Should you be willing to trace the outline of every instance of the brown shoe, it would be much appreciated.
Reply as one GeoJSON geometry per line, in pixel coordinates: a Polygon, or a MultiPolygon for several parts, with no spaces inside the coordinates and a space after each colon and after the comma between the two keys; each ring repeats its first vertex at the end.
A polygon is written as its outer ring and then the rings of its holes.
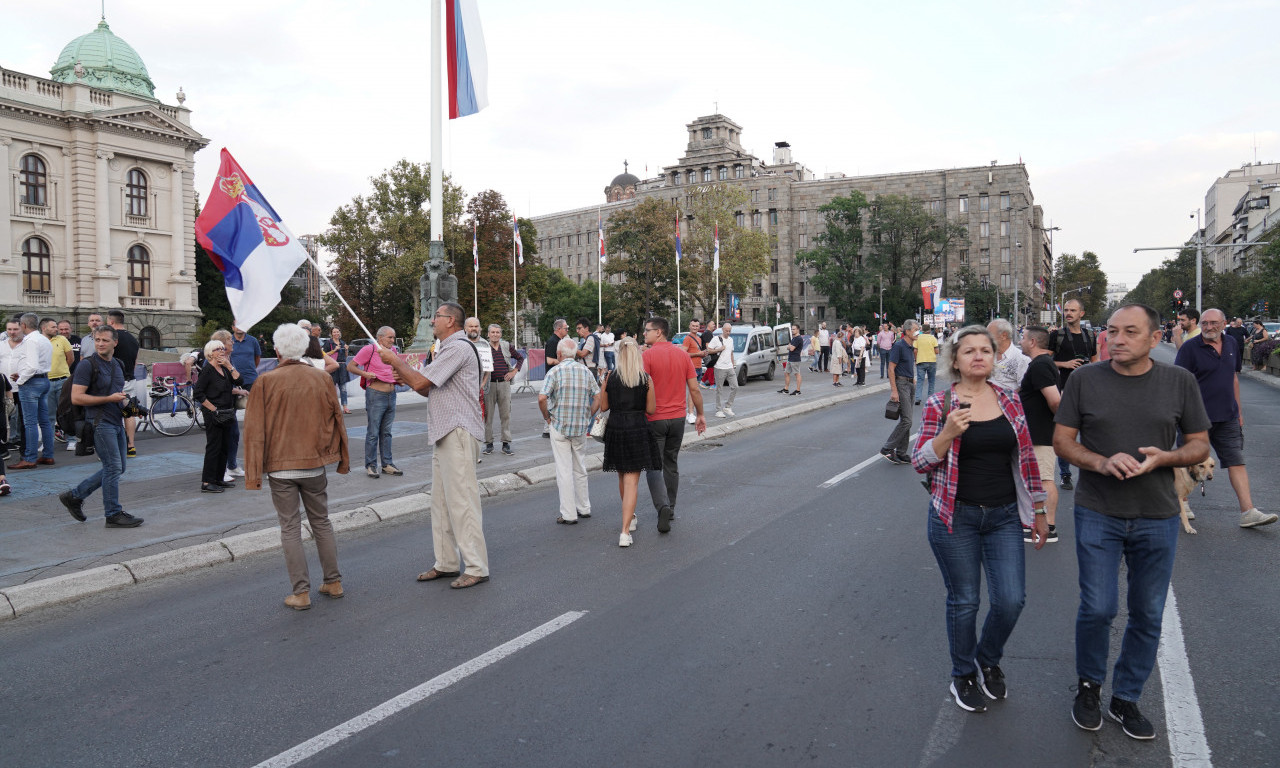
{"type": "Polygon", "coordinates": [[[324,583],[318,588],[318,592],[335,599],[344,597],[344,591],[340,581],[336,581],[331,583],[324,583]]]}
{"type": "Polygon", "coordinates": [[[38,458],[35,464],[42,465],[54,465],[56,461],[52,458],[38,458]]]}
{"type": "Polygon", "coordinates": [[[298,611],[307,610],[311,607],[311,603],[309,593],[292,594],[287,597],[284,602],[286,606],[298,611]]]}
{"type": "Polygon", "coordinates": [[[430,581],[450,577],[459,576],[460,572],[439,571],[434,567],[428,571],[418,575],[417,581],[422,582],[430,581]]]}
{"type": "Polygon", "coordinates": [[[8,470],[22,470],[35,468],[37,465],[36,463],[23,460],[15,464],[8,465],[8,470]]]}
{"type": "Polygon", "coordinates": [[[450,583],[450,587],[454,589],[462,589],[485,583],[489,581],[489,576],[483,576],[465,575],[450,583]]]}

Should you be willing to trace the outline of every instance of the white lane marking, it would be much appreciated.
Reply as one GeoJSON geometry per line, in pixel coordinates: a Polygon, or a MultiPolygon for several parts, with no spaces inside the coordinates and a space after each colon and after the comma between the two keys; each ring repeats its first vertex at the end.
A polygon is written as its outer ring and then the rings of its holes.
{"type": "Polygon", "coordinates": [[[953,699],[949,696],[941,707],[924,746],[918,768],[926,768],[941,759],[959,742],[964,728],[964,714],[954,703],[953,699]]]}
{"type": "MultiPolygon", "coordinates": [[[[883,458],[878,452],[876,455],[832,477],[820,485],[819,488],[824,489],[832,487],[852,476],[883,458]]],[[[918,437],[918,433],[909,436],[909,441],[913,441],[918,437]]]]}
{"type": "Polygon", "coordinates": [[[258,764],[255,768],[283,768],[294,765],[399,712],[420,702],[494,663],[565,627],[585,615],[587,611],[570,611],[379,705],[289,750],[258,764]]]}
{"type": "Polygon", "coordinates": [[[1158,648],[1157,661],[1160,669],[1171,760],[1174,768],[1212,768],[1211,755],[1186,651],[1180,618],[1173,589],[1170,584],[1163,615],[1161,636],[1158,648]]]}

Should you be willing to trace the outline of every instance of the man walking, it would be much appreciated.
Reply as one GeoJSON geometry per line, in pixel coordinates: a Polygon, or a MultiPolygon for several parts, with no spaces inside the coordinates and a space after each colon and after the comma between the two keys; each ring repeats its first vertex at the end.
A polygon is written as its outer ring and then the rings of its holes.
{"type": "Polygon", "coordinates": [[[396,378],[424,396],[431,394],[431,406],[427,412],[428,439],[433,445],[431,518],[435,560],[432,568],[418,576],[418,582],[458,576],[450,585],[454,589],[467,588],[489,581],[489,569],[476,470],[478,443],[483,433],[478,399],[480,367],[477,351],[463,331],[465,312],[457,302],[445,302],[439,307],[432,319],[434,335],[440,343],[433,361],[421,373],[411,370],[389,345],[382,345],[378,352],[382,362],[394,369],[396,378]]]}
{"type": "MultiPolygon", "coordinates": [[[[1047,543],[1057,542],[1056,517],[1058,490],[1053,481],[1057,454],[1053,450],[1054,420],[1060,401],[1057,370],[1048,347],[1049,331],[1042,327],[1032,326],[1023,331],[1020,348],[1029,361],[1018,391],[1022,402],[1039,470],[1039,475],[1046,494],[1045,506],[1048,526],[1047,543]]],[[[1034,543],[1030,527],[1023,525],[1024,541],[1034,543]]]]}
{"type": "Polygon", "coordinates": [[[645,321],[643,335],[648,348],[643,352],[644,368],[649,375],[655,392],[656,410],[647,420],[657,441],[663,464],[662,470],[647,470],[646,479],[658,517],[657,529],[661,533],[669,532],[674,515],[679,483],[678,456],[685,430],[684,420],[686,393],[696,409],[695,430],[701,435],[706,429],[702,398],[692,359],[684,349],[677,347],[668,340],[669,324],[666,318],[650,317],[645,321]]]}
{"type": "Polygon", "coordinates": [[[738,392],[738,381],[733,342],[731,336],[732,324],[726,320],[722,327],[720,336],[713,337],[707,348],[708,352],[717,355],[714,366],[716,389],[716,417],[721,418],[735,416],[732,406],[738,392]],[[727,399],[722,406],[722,395],[726,387],[730,390],[727,399]]]}
{"type": "Polygon", "coordinates": [[[1076,627],[1076,661],[1078,688],[1071,715],[1081,729],[1098,730],[1101,726],[1100,688],[1106,677],[1112,622],[1117,614],[1120,564],[1127,566],[1127,623],[1114,669],[1109,714],[1132,739],[1154,739],[1155,727],[1140,713],[1138,702],[1155,662],[1179,530],[1179,502],[1173,488],[1173,468],[1197,463],[1209,456],[1209,422],[1193,375],[1182,369],[1150,360],[1150,352],[1160,341],[1158,313],[1145,305],[1125,305],[1112,314],[1107,329],[1111,361],[1078,369],[1067,382],[1056,416],[1054,450],[1082,470],[1074,507],[1080,598],[1076,627]],[[1184,435],[1185,444],[1173,451],[1162,448],[1173,445],[1177,431],[1184,435]]]}
{"type": "MultiPolygon", "coordinates": [[[[135,381],[136,363],[140,347],[138,340],[125,326],[125,316],[123,310],[110,310],[107,314],[107,323],[118,332],[114,356],[123,367],[125,380],[124,392],[128,396],[132,396],[145,404],[147,395],[145,381],[135,381]]],[[[127,443],[126,455],[129,459],[136,457],[135,436],[137,418],[132,416],[124,418],[124,426],[127,443]]]]}
{"type": "MultiPolygon", "coordinates": [[[[391,430],[395,419],[396,409],[395,375],[393,367],[383,362],[388,355],[398,358],[398,352],[394,346],[395,330],[388,326],[382,326],[377,330],[376,344],[362,347],[347,365],[348,373],[366,380],[365,400],[367,421],[364,457],[366,475],[371,478],[379,478],[381,473],[395,476],[404,474],[393,463],[391,430]]],[[[462,321],[460,317],[457,331],[461,331],[462,321]]]]}
{"type": "Polygon", "coordinates": [[[143,520],[124,511],[119,501],[119,478],[125,472],[127,444],[122,415],[122,404],[128,397],[124,391],[125,383],[123,367],[114,357],[119,331],[112,327],[103,325],[92,333],[96,353],[81,359],[72,377],[72,404],[84,407],[85,421],[94,425],[93,435],[95,454],[101,465],[98,471],[81,482],[78,486],[59,495],[59,500],[75,520],[86,521],[82,506],[84,501],[96,490],[102,489],[106,528],[133,528],[143,524],[143,520]]]}
{"type": "Polygon", "coordinates": [[[1225,314],[1219,309],[1207,309],[1200,318],[1200,334],[1184,340],[1176,355],[1175,364],[1189,371],[1195,376],[1206,412],[1211,423],[1208,435],[1210,443],[1217,456],[1219,466],[1226,468],[1240,506],[1240,528],[1251,528],[1271,524],[1277,520],[1277,514],[1260,512],[1253,504],[1243,450],[1243,416],[1239,391],[1239,373],[1242,368],[1242,353],[1233,336],[1225,333],[1225,314]]]}
{"type": "MultiPolygon", "coordinates": [[[[1066,301],[1063,306],[1064,327],[1050,333],[1050,349],[1054,354],[1054,362],[1058,369],[1060,390],[1064,390],[1068,379],[1076,369],[1090,362],[1098,362],[1099,358],[1095,335],[1081,326],[1084,313],[1083,303],[1078,299],[1074,298],[1066,301]]],[[[1061,489],[1066,490],[1073,490],[1071,467],[1066,458],[1058,458],[1058,469],[1061,476],[1061,489]]]]}
{"type": "Polygon", "coordinates": [[[991,382],[1009,392],[1018,392],[1022,381],[1030,363],[1030,359],[1015,342],[1013,325],[1007,320],[998,317],[987,326],[988,331],[996,341],[997,351],[991,382]]]}
{"type": "Polygon", "coordinates": [[[889,377],[891,401],[899,403],[899,420],[879,453],[894,464],[911,464],[911,459],[908,450],[908,444],[912,423],[912,407],[915,389],[915,365],[913,344],[918,332],[919,325],[914,319],[907,319],[902,325],[902,338],[894,343],[889,353],[889,377]]]}
{"type": "MultiPolygon", "coordinates": [[[[932,328],[929,324],[925,324],[922,329],[922,333],[917,336],[913,345],[916,355],[917,376],[928,379],[928,392],[922,397],[926,400],[934,394],[935,388],[937,353],[939,342],[932,332],[932,328]]],[[[921,394],[917,393],[915,404],[921,405],[921,394]]]]}
{"type": "Polygon", "coordinates": [[[557,524],[576,524],[579,518],[591,518],[591,509],[584,455],[586,436],[590,428],[592,402],[599,389],[594,373],[574,357],[578,346],[572,340],[564,339],[559,346],[560,357],[567,360],[557,365],[544,380],[538,399],[539,408],[549,427],[560,503],[557,524]]]}
{"type": "Polygon", "coordinates": [[[38,465],[53,465],[54,429],[47,396],[50,388],[49,373],[51,369],[53,349],[49,339],[39,331],[39,318],[33,313],[25,313],[19,319],[20,330],[23,335],[22,343],[13,351],[15,363],[10,379],[17,388],[23,423],[24,439],[21,461],[7,468],[11,470],[22,470],[34,468],[38,465]]]}
{"type": "Polygon", "coordinates": [[[485,446],[483,451],[485,455],[492,454],[494,447],[494,421],[500,419],[500,434],[503,454],[512,455],[510,424],[511,383],[525,360],[525,354],[502,338],[502,326],[492,323],[488,328],[488,337],[493,363],[493,369],[485,398],[485,446]]]}

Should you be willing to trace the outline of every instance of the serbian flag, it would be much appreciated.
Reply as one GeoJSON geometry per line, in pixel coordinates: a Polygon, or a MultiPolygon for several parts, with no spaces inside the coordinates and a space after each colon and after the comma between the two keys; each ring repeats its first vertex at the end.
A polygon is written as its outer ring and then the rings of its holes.
{"type": "Polygon", "coordinates": [[[449,84],[449,118],[453,119],[477,113],[487,106],[487,55],[476,0],[446,0],[447,65],[449,84]]]}
{"type": "Polygon", "coordinates": [[[598,254],[600,263],[603,264],[606,262],[606,250],[602,219],[602,214],[598,214],[598,254]]]}
{"type": "Polygon", "coordinates": [[[223,275],[229,303],[237,326],[246,332],[280,304],[282,288],[309,256],[226,148],[222,148],[220,167],[211,192],[195,225],[197,240],[223,275]]]}
{"type": "Polygon", "coordinates": [[[524,261],[523,256],[523,247],[518,224],[518,219],[513,213],[513,229],[514,241],[519,265],[523,265],[524,261]]]}
{"type": "Polygon", "coordinates": [[[473,271],[478,274],[479,269],[478,256],[478,250],[477,223],[473,218],[473,271]]]}
{"type": "Polygon", "coordinates": [[[682,253],[679,216],[677,213],[675,220],[675,237],[676,259],[677,264],[681,261],[682,253]]]}
{"type": "Polygon", "coordinates": [[[714,248],[713,267],[715,271],[718,271],[720,267],[720,243],[718,235],[718,223],[716,223],[714,231],[714,248]]]}

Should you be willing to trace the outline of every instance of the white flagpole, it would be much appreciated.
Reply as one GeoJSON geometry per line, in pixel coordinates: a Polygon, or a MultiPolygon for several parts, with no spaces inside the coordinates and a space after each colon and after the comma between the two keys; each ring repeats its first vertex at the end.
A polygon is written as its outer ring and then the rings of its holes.
{"type": "MultiPolygon", "coordinates": [[[[682,327],[681,308],[680,284],[681,272],[681,256],[679,248],[677,254],[677,317],[676,332],[682,327]]],[[[679,218],[679,213],[677,210],[676,229],[677,240],[679,237],[679,229],[680,225],[679,218]]]]}
{"type": "Polygon", "coordinates": [[[473,255],[473,294],[474,316],[478,318],[478,256],[477,222],[473,220],[473,248],[476,249],[477,253],[473,255]]]}
{"type": "Polygon", "coordinates": [[[367,328],[325,273],[320,268],[318,264],[308,251],[307,258],[320,276],[339,299],[343,305],[366,334],[366,338],[372,339],[376,339],[375,335],[367,328]]]}
{"type": "Polygon", "coordinates": [[[713,245],[717,251],[716,257],[715,272],[716,302],[715,313],[715,318],[717,326],[721,325],[720,316],[720,310],[721,308],[719,288],[719,270],[718,247],[718,222],[716,222],[714,232],[716,241],[713,245]]]}
{"type": "MultiPolygon", "coordinates": [[[[598,325],[602,325],[602,267],[601,254],[603,247],[602,241],[597,243],[597,269],[598,275],[597,279],[598,295],[598,325]]],[[[602,215],[602,210],[598,208],[598,223],[602,215]]],[[[602,231],[598,224],[598,228],[597,237],[600,238],[602,231]]]]}
{"type": "MultiPolygon", "coordinates": [[[[519,236],[518,229],[514,232],[513,243],[512,261],[513,267],[513,345],[518,348],[519,347],[518,336],[518,319],[517,280],[517,244],[515,238],[519,236]]],[[[519,222],[513,216],[513,222],[519,222]]]]}
{"type": "Polygon", "coordinates": [[[431,42],[430,46],[431,64],[431,121],[430,238],[432,242],[442,241],[443,224],[442,157],[442,115],[441,106],[442,90],[441,41],[443,29],[441,18],[442,9],[441,0],[431,0],[431,42]]]}

